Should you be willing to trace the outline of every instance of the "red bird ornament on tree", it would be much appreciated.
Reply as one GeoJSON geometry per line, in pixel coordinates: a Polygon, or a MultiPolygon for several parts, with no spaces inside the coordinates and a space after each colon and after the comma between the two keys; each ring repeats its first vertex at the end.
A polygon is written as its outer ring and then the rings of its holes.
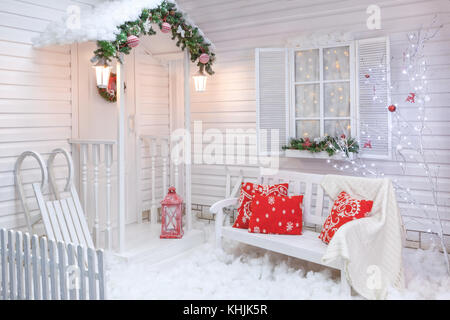
{"type": "Polygon", "coordinates": [[[409,93],[408,97],[406,98],[406,102],[415,103],[415,98],[416,94],[414,93],[409,93]]]}

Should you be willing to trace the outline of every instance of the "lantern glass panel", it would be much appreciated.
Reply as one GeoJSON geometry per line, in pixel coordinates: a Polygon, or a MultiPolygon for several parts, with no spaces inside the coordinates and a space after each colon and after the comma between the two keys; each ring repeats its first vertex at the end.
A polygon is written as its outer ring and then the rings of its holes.
{"type": "Polygon", "coordinates": [[[176,219],[177,205],[170,205],[164,207],[166,216],[165,219],[165,227],[167,231],[175,231],[176,229],[177,224],[176,219]]]}
{"type": "Polygon", "coordinates": [[[97,86],[101,88],[106,88],[108,85],[109,80],[110,76],[111,67],[107,66],[108,65],[102,66],[95,66],[96,74],[96,78],[97,86]]]}
{"type": "Polygon", "coordinates": [[[194,78],[195,90],[198,92],[202,92],[206,90],[207,77],[205,75],[201,74],[198,74],[193,77],[194,78]]]}

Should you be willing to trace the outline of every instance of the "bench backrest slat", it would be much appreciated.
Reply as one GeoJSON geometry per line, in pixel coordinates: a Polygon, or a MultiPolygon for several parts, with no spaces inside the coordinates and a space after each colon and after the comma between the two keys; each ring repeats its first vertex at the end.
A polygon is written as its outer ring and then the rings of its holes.
{"type": "Polygon", "coordinates": [[[292,195],[304,194],[303,209],[303,221],[308,224],[322,225],[324,222],[330,210],[329,206],[330,202],[328,197],[325,193],[320,185],[324,175],[287,171],[280,170],[276,175],[264,176],[259,177],[259,183],[264,184],[289,183],[289,194],[292,195]]]}

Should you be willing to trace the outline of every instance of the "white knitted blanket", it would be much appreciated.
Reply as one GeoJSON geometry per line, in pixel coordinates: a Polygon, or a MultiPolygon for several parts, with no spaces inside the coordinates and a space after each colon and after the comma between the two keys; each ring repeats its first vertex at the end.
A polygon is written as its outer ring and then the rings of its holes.
{"type": "Polygon", "coordinates": [[[335,234],[329,244],[326,252],[322,258],[324,263],[328,263],[337,259],[343,259],[347,279],[352,287],[361,295],[368,299],[382,299],[386,297],[388,287],[392,286],[398,289],[404,289],[404,277],[402,263],[402,253],[404,234],[401,218],[396,200],[395,192],[390,179],[373,179],[333,175],[326,175],[321,184],[324,189],[331,199],[336,199],[340,192],[344,191],[358,199],[374,200],[374,204],[369,217],[351,221],[341,227],[335,234]]]}

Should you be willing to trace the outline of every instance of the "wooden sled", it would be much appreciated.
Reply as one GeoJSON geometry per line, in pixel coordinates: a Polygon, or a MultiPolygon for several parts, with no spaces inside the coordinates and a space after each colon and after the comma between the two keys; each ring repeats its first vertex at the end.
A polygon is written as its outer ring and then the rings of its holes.
{"type": "Polygon", "coordinates": [[[65,149],[58,149],[53,150],[48,160],[47,166],[39,153],[32,151],[27,151],[21,154],[18,159],[15,166],[15,181],[21,202],[24,209],[27,227],[30,233],[34,233],[34,226],[42,220],[47,237],[52,240],[79,245],[90,248],[95,248],[80,201],[73,182],[73,176],[74,170],[71,156],[65,149]],[[40,213],[32,215],[27,204],[22,181],[21,168],[23,162],[26,157],[32,157],[36,159],[40,166],[42,178],[40,183],[34,182],[32,186],[38,205],[40,213]],[[54,160],[58,154],[63,155],[67,161],[68,169],[68,177],[64,188],[65,198],[59,191],[55,179],[53,169],[53,164],[54,160]],[[44,197],[43,192],[48,184],[54,196],[55,200],[46,201],[44,197]]]}

